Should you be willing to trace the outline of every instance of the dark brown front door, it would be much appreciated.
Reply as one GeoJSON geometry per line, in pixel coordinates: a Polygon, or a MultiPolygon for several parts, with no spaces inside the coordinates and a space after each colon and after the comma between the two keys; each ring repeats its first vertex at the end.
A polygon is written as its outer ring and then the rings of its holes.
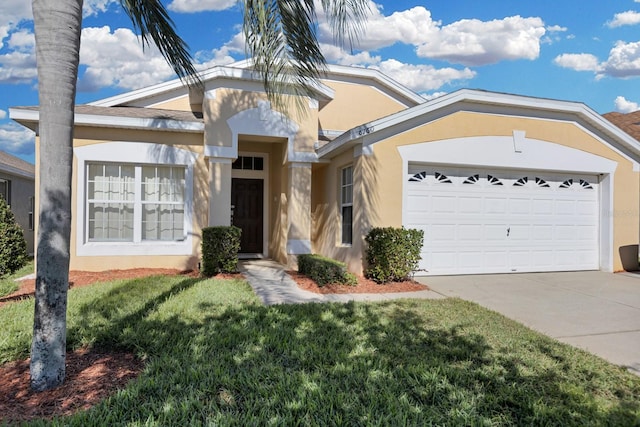
{"type": "Polygon", "coordinates": [[[248,179],[232,178],[231,202],[233,211],[233,224],[242,230],[241,239],[241,253],[256,253],[261,254],[263,251],[263,180],[259,179],[248,179]]]}

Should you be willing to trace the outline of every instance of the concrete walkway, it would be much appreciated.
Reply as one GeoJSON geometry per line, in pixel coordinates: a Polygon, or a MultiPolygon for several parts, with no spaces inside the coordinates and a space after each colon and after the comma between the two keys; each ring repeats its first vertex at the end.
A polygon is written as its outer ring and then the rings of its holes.
{"type": "Polygon", "coordinates": [[[513,274],[427,277],[418,279],[433,290],[447,296],[456,297],[475,302],[561,341],[586,350],[618,365],[624,366],[636,374],[640,374],[640,276],[628,273],[616,274],[592,271],[587,272],[513,274]]]}
{"type": "Polygon", "coordinates": [[[318,294],[300,289],[292,278],[286,274],[282,265],[270,260],[244,260],[239,263],[240,270],[245,276],[255,292],[265,305],[288,303],[331,302],[366,301],[378,301],[405,298],[429,298],[436,299],[444,297],[438,293],[431,291],[426,291],[380,294],[318,294]]]}

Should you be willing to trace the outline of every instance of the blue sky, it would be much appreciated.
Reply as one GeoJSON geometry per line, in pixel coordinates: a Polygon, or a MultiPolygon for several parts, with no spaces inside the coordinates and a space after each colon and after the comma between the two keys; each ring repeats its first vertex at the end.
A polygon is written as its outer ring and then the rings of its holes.
{"type": "MultiPolygon", "coordinates": [[[[386,0],[370,2],[371,12],[364,32],[354,50],[347,50],[331,45],[332,38],[321,15],[318,36],[328,63],[376,68],[424,96],[433,97],[462,88],[471,88],[583,102],[601,114],[611,111],[631,112],[640,107],[640,0],[459,0],[435,1],[386,0]]],[[[77,102],[84,103],[174,78],[156,49],[142,50],[117,0],[85,0],[80,69],[77,102]]],[[[0,4],[0,148],[33,163],[34,157],[34,134],[9,120],[9,107],[38,104],[33,33],[30,2],[26,0],[3,0],[0,4]]],[[[241,9],[236,0],[166,0],[167,5],[180,33],[190,46],[199,70],[244,59],[244,44],[240,29],[241,9]]]]}

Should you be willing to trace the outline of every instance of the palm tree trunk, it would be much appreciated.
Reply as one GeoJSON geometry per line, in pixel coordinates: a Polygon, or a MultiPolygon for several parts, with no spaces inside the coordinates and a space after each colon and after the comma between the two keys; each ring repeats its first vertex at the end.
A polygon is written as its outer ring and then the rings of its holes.
{"type": "Polygon", "coordinates": [[[36,276],[35,311],[30,368],[32,390],[41,391],[56,387],[63,383],[65,375],[66,341],[66,316],[70,250],[72,155],[72,146],[76,84],[79,62],[79,54],[82,12],[82,0],[33,0],[34,27],[35,31],[40,111],[39,138],[39,216],[36,261],[37,265],[36,276]]]}

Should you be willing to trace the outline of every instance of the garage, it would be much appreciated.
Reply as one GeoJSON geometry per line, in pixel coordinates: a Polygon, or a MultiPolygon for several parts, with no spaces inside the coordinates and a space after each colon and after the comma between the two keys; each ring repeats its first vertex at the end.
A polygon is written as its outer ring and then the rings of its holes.
{"type": "Polygon", "coordinates": [[[594,270],[599,269],[599,179],[597,175],[559,174],[541,171],[461,168],[451,168],[410,163],[405,177],[406,203],[404,226],[424,230],[425,236],[419,273],[428,275],[594,270]]]}

